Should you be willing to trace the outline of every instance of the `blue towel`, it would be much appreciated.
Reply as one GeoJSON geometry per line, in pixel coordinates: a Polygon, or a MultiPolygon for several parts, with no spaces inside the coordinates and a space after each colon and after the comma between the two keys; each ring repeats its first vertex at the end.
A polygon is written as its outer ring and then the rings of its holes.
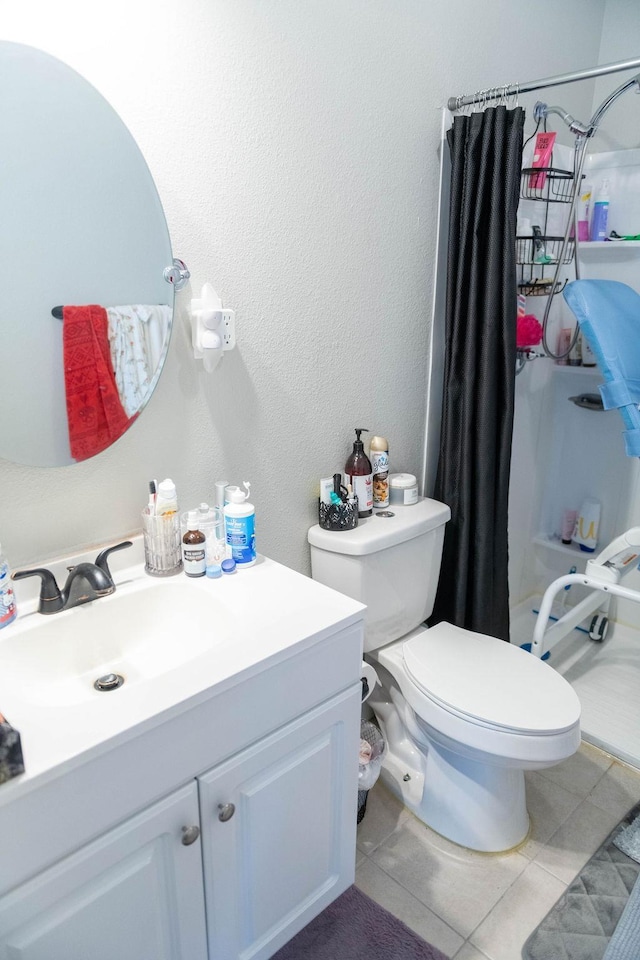
{"type": "Polygon", "coordinates": [[[605,280],[577,280],[567,284],[563,292],[564,298],[578,320],[579,325],[596,357],[606,383],[599,388],[605,409],[619,408],[626,428],[623,434],[627,455],[640,458],[640,294],[624,283],[605,280]]]}

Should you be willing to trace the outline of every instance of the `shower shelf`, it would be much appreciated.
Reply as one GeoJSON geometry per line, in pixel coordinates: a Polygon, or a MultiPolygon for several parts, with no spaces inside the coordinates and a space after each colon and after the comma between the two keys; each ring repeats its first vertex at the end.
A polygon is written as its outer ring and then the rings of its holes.
{"type": "MultiPolygon", "coordinates": [[[[554,281],[550,278],[531,278],[528,280],[521,279],[518,283],[518,288],[521,294],[528,297],[533,296],[547,296],[551,295],[554,281]]],[[[554,294],[555,295],[561,292],[566,284],[567,280],[557,282],[555,287],[554,294]]]]}
{"type": "MultiPolygon", "coordinates": [[[[529,236],[516,236],[516,264],[521,265],[527,265],[539,267],[558,264],[564,238],[560,236],[541,235],[537,237],[529,236]],[[544,263],[539,260],[543,249],[545,258],[544,263]]],[[[562,262],[567,265],[573,261],[575,241],[569,240],[562,262]]]]}
{"type": "Polygon", "coordinates": [[[573,374],[583,377],[595,376],[601,380],[603,379],[599,366],[593,366],[573,365],[554,363],[553,368],[558,375],[573,374]]]}
{"type": "Polygon", "coordinates": [[[574,176],[572,171],[552,167],[540,168],[522,168],[520,195],[521,199],[532,200],[541,200],[548,203],[569,203],[572,198],[574,176]]]}
{"type": "Polygon", "coordinates": [[[561,540],[556,536],[548,534],[539,534],[532,539],[534,544],[568,555],[582,559],[586,561],[592,554],[581,550],[579,545],[575,544],[563,544],[561,540]]]}
{"type": "Polygon", "coordinates": [[[580,252],[592,250],[590,251],[615,250],[622,250],[628,248],[636,250],[640,250],[640,240],[628,241],[606,241],[579,241],[578,248],[580,252]]]}

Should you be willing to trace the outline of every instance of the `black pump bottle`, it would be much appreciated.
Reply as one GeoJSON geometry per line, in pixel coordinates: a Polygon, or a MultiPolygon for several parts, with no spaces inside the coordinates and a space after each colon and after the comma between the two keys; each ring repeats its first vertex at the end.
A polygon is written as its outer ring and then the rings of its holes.
{"type": "Polygon", "coordinates": [[[373,510],[372,464],[364,451],[364,447],[361,437],[361,432],[368,432],[367,428],[355,428],[356,438],[353,445],[353,449],[345,464],[346,483],[351,485],[358,499],[358,518],[371,517],[373,510]]]}

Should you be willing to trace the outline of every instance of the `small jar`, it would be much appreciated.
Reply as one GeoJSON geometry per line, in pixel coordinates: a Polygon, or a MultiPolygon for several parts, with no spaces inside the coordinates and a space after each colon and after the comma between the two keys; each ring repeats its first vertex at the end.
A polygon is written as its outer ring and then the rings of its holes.
{"type": "Polygon", "coordinates": [[[418,502],[418,491],[417,480],[415,476],[407,473],[398,473],[389,475],[390,505],[410,505],[418,502]]]}

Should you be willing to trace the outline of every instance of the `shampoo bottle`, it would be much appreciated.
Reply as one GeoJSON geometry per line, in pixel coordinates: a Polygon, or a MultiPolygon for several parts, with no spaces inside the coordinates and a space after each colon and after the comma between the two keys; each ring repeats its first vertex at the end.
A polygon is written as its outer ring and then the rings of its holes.
{"type": "Polygon", "coordinates": [[[205,575],[206,567],[206,536],[199,528],[198,511],[190,511],[188,515],[188,528],[182,539],[182,554],[184,571],[188,577],[200,577],[205,575]]]}
{"type": "Polygon", "coordinates": [[[370,457],[372,465],[373,495],[373,508],[385,508],[389,506],[389,465],[388,442],[385,438],[375,436],[371,439],[370,448],[370,457]]]}
{"type": "Polygon", "coordinates": [[[594,204],[591,225],[591,230],[590,241],[603,241],[607,239],[608,212],[609,206],[609,180],[603,179],[594,204]]]}
{"type": "Polygon", "coordinates": [[[228,502],[224,508],[226,542],[232,558],[238,566],[250,566],[256,562],[255,536],[255,507],[248,501],[250,482],[243,482],[246,492],[235,486],[227,487],[228,502]]]}
{"type": "Polygon", "coordinates": [[[8,563],[3,553],[0,544],[0,629],[11,623],[17,617],[17,610],[14,591],[10,577],[10,572],[8,563]]]}
{"type": "Polygon", "coordinates": [[[364,445],[360,438],[362,432],[368,432],[367,428],[355,428],[356,438],[352,452],[348,458],[345,466],[346,484],[350,484],[358,500],[358,517],[362,518],[371,516],[373,511],[372,465],[364,450],[364,445]]]}

